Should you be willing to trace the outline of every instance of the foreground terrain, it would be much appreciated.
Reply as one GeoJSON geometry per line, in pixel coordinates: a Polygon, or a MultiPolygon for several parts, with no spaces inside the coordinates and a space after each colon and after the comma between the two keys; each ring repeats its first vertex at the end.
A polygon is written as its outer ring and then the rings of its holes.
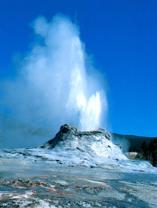
{"type": "Polygon", "coordinates": [[[0,152],[0,208],[71,208],[83,208],[95,208],[99,207],[110,208],[157,208],[157,168],[152,166],[148,161],[134,160],[129,160],[119,147],[113,143],[110,134],[104,131],[85,132],[81,132],[74,128],[67,125],[64,125],[52,140],[48,141],[39,148],[29,149],[2,149],[0,152]]]}
{"type": "Polygon", "coordinates": [[[50,162],[21,160],[17,159],[1,159],[0,162],[1,169],[0,180],[0,207],[12,208],[17,207],[55,208],[70,207],[83,207],[87,208],[94,207],[112,207],[116,208],[131,207],[145,208],[152,207],[156,208],[157,204],[157,174],[155,170],[151,172],[145,171],[146,167],[145,165],[141,171],[137,170],[129,170],[129,162],[125,172],[124,166],[119,166],[109,165],[105,168],[76,166],[78,167],[65,167],[62,165],[55,165],[50,162]]]}

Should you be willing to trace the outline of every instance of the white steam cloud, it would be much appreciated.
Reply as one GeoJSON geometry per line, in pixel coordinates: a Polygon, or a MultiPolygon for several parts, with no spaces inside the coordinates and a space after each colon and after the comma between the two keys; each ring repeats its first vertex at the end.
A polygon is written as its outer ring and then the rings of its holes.
{"type": "Polygon", "coordinates": [[[17,78],[6,87],[9,94],[8,98],[10,106],[11,112],[19,118],[32,123],[40,124],[51,127],[56,131],[59,126],[64,123],[69,123],[78,127],[82,130],[94,130],[104,126],[104,121],[106,117],[107,109],[107,104],[106,95],[104,91],[104,86],[101,81],[96,79],[97,75],[97,70],[87,63],[87,56],[85,52],[84,46],[80,40],[78,28],[68,19],[62,16],[55,16],[52,21],[48,22],[44,17],[39,17],[33,24],[36,40],[31,50],[26,57],[22,66],[18,72],[17,78]]]}

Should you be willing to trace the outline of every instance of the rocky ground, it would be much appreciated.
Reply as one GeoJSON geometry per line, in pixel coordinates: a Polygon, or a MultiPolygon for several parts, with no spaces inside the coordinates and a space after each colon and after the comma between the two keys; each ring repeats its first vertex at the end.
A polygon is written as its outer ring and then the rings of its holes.
{"type": "Polygon", "coordinates": [[[149,162],[138,160],[129,160],[124,154],[119,147],[112,142],[111,135],[103,130],[88,132],[81,132],[74,128],[64,124],[56,135],[54,139],[50,140],[39,148],[31,149],[4,149],[0,151],[0,208],[80,208],[95,208],[99,207],[110,208],[157,208],[157,168],[153,167],[149,162]]]}
{"type": "Polygon", "coordinates": [[[34,163],[25,163],[20,165],[19,161],[14,162],[14,166],[16,162],[18,165],[11,170],[9,170],[9,166],[10,161],[2,161],[8,165],[6,165],[3,171],[1,171],[0,184],[0,207],[3,208],[25,207],[26,208],[32,207],[41,208],[83,207],[88,208],[104,207],[109,208],[122,208],[133,207],[144,208],[152,207],[156,208],[157,204],[157,174],[140,171],[124,172],[113,166],[108,166],[108,168],[93,168],[77,166],[78,167],[65,167],[61,166],[56,167],[50,164],[34,163]]]}

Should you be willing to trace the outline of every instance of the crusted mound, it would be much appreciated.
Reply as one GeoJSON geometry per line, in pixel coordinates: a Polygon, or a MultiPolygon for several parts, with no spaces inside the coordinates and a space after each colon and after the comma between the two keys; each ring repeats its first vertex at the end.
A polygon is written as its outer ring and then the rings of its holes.
{"type": "Polygon", "coordinates": [[[106,131],[102,130],[94,131],[86,131],[82,132],[73,127],[69,125],[65,124],[65,125],[61,126],[60,130],[53,139],[50,140],[41,146],[41,148],[49,149],[53,149],[52,153],[59,152],[63,154],[61,155],[68,155],[73,158],[75,157],[75,159],[83,162],[87,161],[91,163],[105,163],[110,160],[125,160],[127,159],[125,155],[123,154],[118,146],[112,143],[111,139],[111,135],[106,131]]]}

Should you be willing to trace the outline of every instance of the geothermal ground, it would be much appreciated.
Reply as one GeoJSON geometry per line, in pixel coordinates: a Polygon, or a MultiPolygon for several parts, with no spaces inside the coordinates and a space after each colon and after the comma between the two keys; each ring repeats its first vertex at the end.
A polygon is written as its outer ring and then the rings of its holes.
{"type": "Polygon", "coordinates": [[[72,167],[64,165],[55,165],[49,161],[33,161],[28,160],[26,155],[25,159],[19,158],[9,159],[1,158],[0,197],[0,207],[5,207],[9,208],[20,207],[56,208],[69,207],[83,207],[87,208],[94,207],[115,207],[119,208],[128,207],[137,207],[141,208],[156,207],[157,203],[157,173],[149,171],[146,167],[141,170],[131,169],[131,162],[125,169],[125,166],[108,165],[102,168],[98,167],[94,167],[76,166],[72,167]],[[128,168],[130,164],[130,171],[128,168]]]}
{"type": "Polygon", "coordinates": [[[2,166],[0,184],[0,207],[8,207],[12,208],[17,207],[59,208],[66,207],[83,207],[87,208],[105,207],[123,208],[132,207],[144,208],[153,207],[155,208],[157,204],[157,200],[156,196],[157,192],[157,174],[153,173],[150,173],[143,171],[126,171],[112,165],[105,168],[100,168],[96,167],[94,168],[79,166],[73,167],[55,166],[50,163],[45,161],[41,162],[31,162],[12,159],[1,160],[1,168],[2,166]]]}
{"type": "Polygon", "coordinates": [[[30,149],[4,149],[0,151],[0,208],[7,208],[21,207],[26,208],[73,208],[77,207],[92,208],[102,207],[111,208],[126,208],[130,207],[135,208],[157,208],[157,169],[148,162],[137,160],[129,160],[122,152],[119,147],[113,144],[109,133],[103,130],[90,132],[81,132],[74,128],[67,125],[64,125],[53,139],[44,144],[40,148],[30,149]]]}

